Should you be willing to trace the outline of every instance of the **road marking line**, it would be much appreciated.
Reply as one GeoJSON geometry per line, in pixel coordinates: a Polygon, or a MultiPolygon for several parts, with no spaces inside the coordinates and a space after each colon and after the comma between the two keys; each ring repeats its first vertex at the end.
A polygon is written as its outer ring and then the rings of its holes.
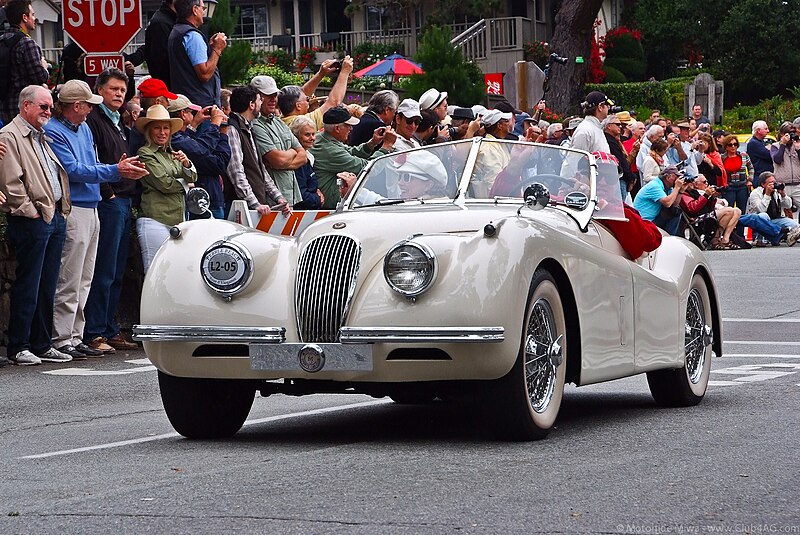
{"type": "Polygon", "coordinates": [[[708,386],[735,386],[743,384],[741,382],[729,381],[723,381],[709,380],[708,382],[708,386]]]}
{"type": "MultiPolygon", "coordinates": [[[[172,432],[163,434],[91,446],[24,456],[18,459],[40,459],[90,451],[100,450],[167,439],[181,436],[176,432],[172,432]]],[[[249,420],[244,423],[243,427],[289,419],[299,417],[317,415],[343,411],[351,409],[391,403],[391,400],[384,399],[370,401],[317,409],[306,411],[262,418],[253,420],[249,420]]]]}
{"type": "Polygon", "coordinates": [[[800,346],[800,342],[778,341],[744,341],[738,340],[732,341],[724,340],[723,343],[725,344],[738,345],[763,345],[786,346],[800,346]]]}
{"type": "Polygon", "coordinates": [[[788,323],[800,323],[800,318],[736,318],[723,318],[723,322],[735,322],[758,323],[762,323],[767,322],[771,323],[775,322],[788,323]]]}
{"type": "Polygon", "coordinates": [[[800,359],[800,355],[794,354],[755,354],[747,353],[743,354],[733,353],[724,353],[723,357],[728,358],[746,357],[755,358],[769,358],[792,359],[800,359]]]}
{"type": "Polygon", "coordinates": [[[107,376],[124,375],[142,372],[148,372],[157,370],[155,366],[149,365],[151,366],[145,366],[114,371],[110,370],[95,370],[91,368],[65,368],[42,372],[44,374],[60,376],[107,376]]]}

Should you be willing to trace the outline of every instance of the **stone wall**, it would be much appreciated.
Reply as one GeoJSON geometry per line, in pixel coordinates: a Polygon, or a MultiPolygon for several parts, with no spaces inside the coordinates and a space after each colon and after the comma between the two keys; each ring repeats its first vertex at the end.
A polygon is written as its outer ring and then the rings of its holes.
{"type": "MultiPolygon", "coordinates": [[[[144,277],[140,250],[135,236],[131,236],[128,262],[119,305],[117,311],[117,321],[124,330],[130,330],[132,326],[138,322],[142,282],[144,277]]],[[[8,328],[10,308],[10,290],[11,284],[15,278],[16,262],[14,250],[7,240],[0,238],[0,346],[6,346],[8,341],[8,328]]],[[[101,250],[97,254],[103,254],[101,250]]]]}

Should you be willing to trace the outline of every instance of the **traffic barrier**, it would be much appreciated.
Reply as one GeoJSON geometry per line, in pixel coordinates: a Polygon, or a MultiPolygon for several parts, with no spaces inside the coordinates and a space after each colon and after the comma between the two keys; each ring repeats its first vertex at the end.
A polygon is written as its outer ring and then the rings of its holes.
{"type": "Polygon", "coordinates": [[[235,200],[232,204],[228,219],[229,220],[250,228],[254,228],[270,234],[286,236],[294,236],[298,234],[315,221],[334,212],[331,210],[322,210],[294,211],[288,217],[277,211],[272,211],[264,215],[259,214],[256,210],[250,210],[245,202],[241,200],[235,200]]]}

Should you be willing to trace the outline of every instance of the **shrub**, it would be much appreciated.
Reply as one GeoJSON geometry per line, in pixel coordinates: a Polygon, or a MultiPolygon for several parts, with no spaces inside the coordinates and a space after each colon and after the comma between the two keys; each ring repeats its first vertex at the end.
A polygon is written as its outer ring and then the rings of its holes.
{"type": "Polygon", "coordinates": [[[301,75],[293,72],[288,72],[276,65],[256,64],[249,67],[244,78],[239,81],[240,84],[245,85],[249,84],[253,77],[260,75],[266,75],[274,78],[278,87],[281,88],[287,85],[303,85],[304,81],[301,75]]]}
{"type": "Polygon", "coordinates": [[[283,71],[291,71],[294,66],[294,56],[287,51],[279,48],[274,50],[268,51],[265,55],[265,62],[266,64],[280,67],[283,71]]]}
{"type": "Polygon", "coordinates": [[[642,118],[649,115],[651,109],[660,109],[663,116],[677,119],[684,115],[683,109],[684,87],[689,80],[678,79],[662,82],[640,82],[596,84],[585,84],[586,93],[595,90],[603,92],[617,104],[626,109],[635,108],[642,118]]]}
{"type": "Polygon", "coordinates": [[[615,68],[607,65],[604,65],[604,70],[606,74],[605,82],[610,84],[613,83],[625,83],[628,81],[626,77],[622,72],[615,68]]]}
{"type": "Polygon", "coordinates": [[[643,49],[640,41],[641,37],[640,32],[623,27],[619,27],[611,30],[604,36],[600,38],[599,46],[605,53],[605,67],[617,69],[629,80],[634,81],[644,80],[647,66],[643,49]]]}

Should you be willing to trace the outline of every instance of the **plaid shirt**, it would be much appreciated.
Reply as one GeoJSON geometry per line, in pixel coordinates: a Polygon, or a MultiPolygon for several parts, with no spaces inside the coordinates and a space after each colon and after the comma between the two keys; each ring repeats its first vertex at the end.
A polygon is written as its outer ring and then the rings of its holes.
{"type": "MultiPolygon", "coordinates": [[[[11,51],[10,90],[7,98],[0,103],[0,118],[7,124],[19,111],[18,95],[23,88],[29,85],[41,85],[47,82],[50,73],[42,65],[42,52],[38,44],[26,34],[11,51]]],[[[14,27],[11,32],[22,32],[18,27],[14,27]]]]}

